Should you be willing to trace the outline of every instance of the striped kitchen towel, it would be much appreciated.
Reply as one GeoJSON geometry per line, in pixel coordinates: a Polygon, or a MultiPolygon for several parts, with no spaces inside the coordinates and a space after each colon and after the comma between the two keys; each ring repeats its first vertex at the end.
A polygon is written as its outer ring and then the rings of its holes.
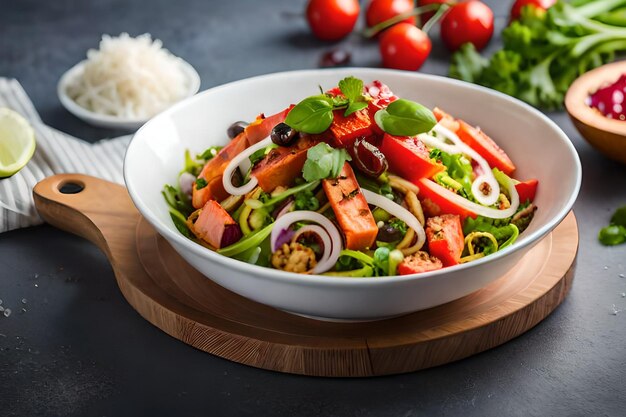
{"type": "Polygon", "coordinates": [[[0,107],[8,107],[19,113],[28,120],[35,130],[37,146],[34,156],[25,167],[11,177],[0,180],[0,232],[43,223],[35,210],[32,194],[32,190],[36,183],[48,176],[59,173],[83,173],[123,184],[123,159],[126,148],[130,140],[130,135],[91,144],[80,140],[43,124],[32,103],[17,80],[0,77],[0,107]]]}

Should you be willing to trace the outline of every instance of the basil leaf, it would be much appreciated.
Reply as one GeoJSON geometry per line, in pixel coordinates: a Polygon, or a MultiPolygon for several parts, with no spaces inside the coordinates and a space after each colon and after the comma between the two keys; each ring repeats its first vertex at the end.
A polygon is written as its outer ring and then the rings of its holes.
{"type": "Polygon", "coordinates": [[[339,174],[344,165],[345,161],[351,161],[350,156],[345,149],[336,149],[323,142],[307,150],[307,158],[302,171],[304,179],[308,182],[329,178],[336,178],[339,174]]]}
{"type": "Polygon", "coordinates": [[[369,105],[365,102],[351,102],[346,109],[344,116],[348,116],[351,114],[363,109],[367,107],[369,105]]]}
{"type": "Polygon", "coordinates": [[[317,95],[306,98],[296,105],[288,114],[284,122],[297,131],[312,134],[318,134],[323,132],[330,127],[333,120],[333,100],[325,95],[317,95]]]}
{"type": "Polygon", "coordinates": [[[429,131],[436,125],[437,121],[432,112],[424,106],[418,103],[404,99],[399,99],[387,105],[387,108],[377,111],[375,115],[375,120],[378,126],[384,131],[392,135],[403,136],[412,136],[429,131]]]}

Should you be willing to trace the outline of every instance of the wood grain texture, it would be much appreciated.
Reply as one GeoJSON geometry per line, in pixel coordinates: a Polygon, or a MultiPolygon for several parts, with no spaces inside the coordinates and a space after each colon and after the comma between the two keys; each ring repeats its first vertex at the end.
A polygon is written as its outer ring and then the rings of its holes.
{"type": "Polygon", "coordinates": [[[34,188],[36,206],[43,218],[52,225],[82,236],[97,244],[107,255],[113,267],[119,287],[126,299],[143,317],[168,334],[196,348],[236,362],[265,369],[306,375],[344,377],[384,375],[414,371],[455,361],[502,344],[533,327],[549,314],[563,301],[571,285],[578,246],[578,230],[573,212],[549,235],[535,246],[510,272],[488,286],[467,296],[444,305],[397,318],[368,323],[335,323],[318,321],[293,315],[256,303],[220,287],[188,265],[154,229],[138,214],[124,187],[75,173],[49,177],[34,188]],[[84,184],[84,190],[77,194],[62,194],[57,190],[67,182],[84,184]]]}

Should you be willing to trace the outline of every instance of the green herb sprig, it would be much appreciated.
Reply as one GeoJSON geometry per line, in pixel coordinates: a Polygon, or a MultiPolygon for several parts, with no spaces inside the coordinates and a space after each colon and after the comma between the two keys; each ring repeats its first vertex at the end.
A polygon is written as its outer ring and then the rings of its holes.
{"type": "Polygon", "coordinates": [[[345,149],[337,149],[332,147],[326,143],[322,142],[307,150],[307,158],[302,171],[304,179],[308,182],[329,178],[334,178],[338,177],[343,167],[345,162],[352,159],[345,149]]]}

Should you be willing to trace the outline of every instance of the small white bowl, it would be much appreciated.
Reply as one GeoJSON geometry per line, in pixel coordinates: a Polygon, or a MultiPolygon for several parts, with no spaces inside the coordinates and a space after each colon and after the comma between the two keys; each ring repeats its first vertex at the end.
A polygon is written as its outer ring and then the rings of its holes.
{"type": "Polygon", "coordinates": [[[581,184],[581,165],[575,148],[561,129],[541,112],[518,100],[486,88],[451,79],[411,72],[376,69],[348,68],[288,72],[256,77],[213,88],[176,105],[151,120],[135,134],[125,156],[124,173],[127,188],[136,207],[181,256],[199,271],[223,287],[256,301],[290,312],[330,320],[374,320],[408,313],[446,303],[480,289],[509,271],[530,249],[559,224],[572,208],[581,184]],[[481,127],[506,151],[517,165],[515,177],[523,180],[538,178],[540,183],[535,203],[539,207],[529,227],[512,246],[476,261],[426,273],[402,276],[373,278],[347,278],[298,274],[252,265],[220,255],[186,238],[175,229],[161,191],[165,183],[174,184],[183,165],[185,148],[199,152],[212,145],[227,144],[226,128],[235,120],[253,120],[258,113],[273,114],[317,92],[318,84],[328,89],[350,74],[368,82],[377,79],[387,84],[398,96],[418,101],[429,107],[438,106],[456,116],[481,127]]]}
{"type": "MultiPolygon", "coordinates": [[[[67,93],[67,89],[71,82],[82,74],[86,61],[81,61],[66,72],[60,79],[57,86],[57,94],[63,106],[71,113],[77,117],[90,124],[99,127],[116,129],[135,130],[147,122],[151,118],[124,118],[115,116],[96,113],[85,108],[76,103],[67,93]]],[[[181,69],[187,81],[188,91],[181,100],[191,97],[199,91],[200,85],[200,77],[196,70],[188,63],[181,59],[180,61],[181,69]]]]}

